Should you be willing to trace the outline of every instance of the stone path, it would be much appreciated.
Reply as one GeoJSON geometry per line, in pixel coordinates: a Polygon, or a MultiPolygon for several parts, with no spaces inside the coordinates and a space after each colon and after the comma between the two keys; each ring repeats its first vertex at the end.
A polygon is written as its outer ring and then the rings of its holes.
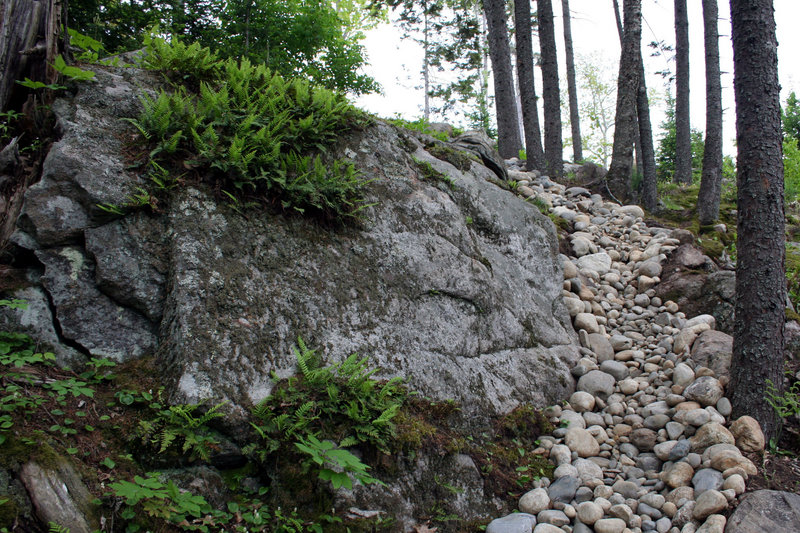
{"type": "Polygon", "coordinates": [[[652,287],[659,282],[665,256],[680,244],[672,230],[645,226],[639,206],[619,206],[578,187],[565,188],[538,174],[511,170],[509,178],[518,180],[520,196],[540,198],[550,205],[552,213],[572,222],[571,256],[560,256],[564,272],[564,297],[582,346],[582,358],[572,371],[578,388],[566,404],[546,409],[552,421],[562,426],[550,436],[541,437],[539,453],[546,454],[557,467],[552,480],[543,479],[519,500],[519,512],[492,521],[487,533],[643,533],[723,533],[727,521],[723,514],[731,502],[745,491],[747,477],[758,474],[755,465],[740,452],[764,450],[764,437],[756,421],[747,416],[731,422],[731,404],[724,395],[731,350],[724,333],[713,332],[718,343],[711,357],[691,348],[705,332],[714,330],[715,320],[710,314],[687,318],[673,301],[660,301],[652,287]]]}

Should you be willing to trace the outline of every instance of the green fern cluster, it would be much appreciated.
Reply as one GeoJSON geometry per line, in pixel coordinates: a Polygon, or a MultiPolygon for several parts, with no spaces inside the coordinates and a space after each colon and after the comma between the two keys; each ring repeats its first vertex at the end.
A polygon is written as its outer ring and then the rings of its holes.
{"type": "Polygon", "coordinates": [[[333,439],[343,448],[361,444],[368,444],[387,453],[395,432],[393,420],[407,397],[407,391],[401,384],[401,377],[384,382],[371,378],[377,369],[368,370],[367,359],[354,354],[342,362],[331,366],[322,367],[314,351],[309,349],[299,338],[295,353],[300,374],[279,382],[273,394],[255,407],[252,413],[257,422],[252,425],[262,438],[263,446],[256,452],[263,458],[280,448],[283,443],[302,440],[309,436],[333,439]]]}
{"type": "MultiPolygon", "coordinates": [[[[150,404],[149,408],[154,411],[155,416],[148,420],[144,419],[140,420],[136,432],[136,436],[143,445],[154,448],[160,455],[171,451],[184,455],[188,455],[191,462],[197,458],[207,462],[210,458],[210,453],[218,443],[211,433],[207,425],[211,420],[224,416],[219,410],[227,401],[216,404],[204,412],[196,413],[201,408],[203,404],[182,404],[167,406],[158,401],[150,404]]],[[[159,401],[161,395],[159,391],[159,401]]]]}
{"type": "Polygon", "coordinates": [[[351,106],[343,96],[311,85],[305,80],[286,80],[263,65],[255,65],[246,60],[219,60],[205,48],[184,45],[176,40],[170,42],[151,36],[148,40],[148,64],[153,67],[190,72],[193,79],[199,80],[197,91],[181,86],[170,92],[163,91],[155,97],[142,95],[143,111],[137,119],[130,119],[148,146],[150,161],[174,168],[202,170],[220,190],[231,189],[237,194],[262,195],[270,202],[279,202],[283,208],[303,212],[310,210],[338,219],[356,215],[366,205],[360,190],[365,182],[350,163],[338,161],[326,166],[320,157],[343,130],[365,121],[365,115],[351,106]]]}
{"type": "Polygon", "coordinates": [[[143,67],[162,71],[173,79],[180,76],[183,80],[192,80],[197,82],[216,78],[219,72],[220,61],[218,55],[206,47],[202,47],[198,42],[187,45],[174,36],[168,41],[158,36],[159,28],[155,25],[144,38],[146,52],[143,59],[143,67]]]}

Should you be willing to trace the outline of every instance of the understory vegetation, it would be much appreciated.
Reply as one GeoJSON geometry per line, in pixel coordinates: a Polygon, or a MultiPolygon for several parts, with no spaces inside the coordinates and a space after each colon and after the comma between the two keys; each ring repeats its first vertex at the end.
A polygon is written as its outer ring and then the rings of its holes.
{"type": "MultiPolygon", "coordinates": [[[[197,44],[186,45],[176,39],[167,41],[153,33],[146,40],[144,67],[162,71],[170,82],[170,88],[154,96],[143,94],[141,98],[143,109],[138,118],[129,119],[139,133],[142,147],[141,164],[157,190],[168,190],[188,180],[204,180],[230,200],[237,209],[255,204],[271,205],[283,210],[311,214],[337,221],[356,216],[366,205],[361,191],[365,181],[351,163],[326,157],[326,152],[342,132],[367,124],[368,116],[350,105],[343,96],[300,79],[287,80],[261,64],[256,65],[247,60],[219,60],[212,51],[197,44]]],[[[128,207],[156,204],[146,190],[141,196],[132,198],[128,207]]],[[[119,206],[103,206],[109,211],[119,206]]]]}
{"type": "MultiPolygon", "coordinates": [[[[367,359],[354,354],[338,364],[323,365],[320,357],[299,338],[295,352],[298,374],[278,380],[271,395],[251,409],[249,435],[232,440],[225,432],[226,404],[168,404],[152,360],[144,359],[120,365],[105,359],[92,359],[81,369],[57,368],[54,354],[40,351],[33,339],[22,333],[0,332],[0,357],[3,373],[0,394],[0,466],[14,472],[31,460],[47,470],[67,460],[80,474],[94,498],[93,511],[114,523],[114,531],[268,531],[272,532],[389,531],[394,520],[383,513],[371,518],[349,518],[332,509],[334,492],[358,485],[379,485],[403,473],[400,465],[423,453],[437,458],[459,453],[470,455],[482,473],[487,492],[512,503],[530,488],[535,479],[552,474],[553,467],[544,456],[533,453],[539,436],[553,430],[545,416],[526,404],[496,421],[492,429],[479,435],[460,434],[452,429],[452,417],[458,415],[458,405],[451,401],[437,402],[417,396],[398,378],[377,381],[367,359]],[[199,472],[215,466],[220,475],[203,474],[204,483],[196,483],[199,472]]],[[[429,492],[433,502],[428,515],[418,518],[453,531],[474,531],[481,523],[465,523],[447,511],[447,502],[462,490],[456,481],[435,477],[429,492]]],[[[37,526],[25,509],[24,496],[13,492],[0,495],[0,531],[37,526]]],[[[27,305],[21,300],[1,300],[0,306],[19,310],[27,305]]]]}

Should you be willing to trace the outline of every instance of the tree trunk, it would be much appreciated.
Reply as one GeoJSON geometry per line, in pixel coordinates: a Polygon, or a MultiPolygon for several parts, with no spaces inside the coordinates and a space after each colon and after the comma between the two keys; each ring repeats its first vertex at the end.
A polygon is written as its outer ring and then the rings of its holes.
{"type": "Polygon", "coordinates": [[[569,6],[569,0],[562,0],[563,21],[566,61],[570,119],[572,135],[573,155],[573,159],[576,164],[583,161],[581,132],[580,131],[580,120],[577,93],[576,75],[571,30],[571,16],[569,6]]]}
{"type": "Polygon", "coordinates": [[[544,126],[544,146],[546,169],[548,174],[552,177],[560,177],[563,172],[563,152],[560,96],[554,22],[551,0],[537,0],[537,10],[539,26],[539,35],[542,66],[543,88],[544,126]]]}
{"type": "Polygon", "coordinates": [[[633,159],[633,146],[638,134],[637,129],[636,104],[639,81],[639,62],[641,55],[641,0],[623,0],[624,21],[623,42],[620,60],[618,81],[615,129],[611,164],[606,179],[611,192],[619,201],[628,201],[631,195],[630,178],[633,159]]]}
{"type": "Polygon", "coordinates": [[[430,118],[430,53],[429,30],[428,7],[427,2],[423,2],[423,47],[424,51],[423,60],[423,65],[424,105],[424,112],[423,117],[425,122],[429,122],[430,118]]]}
{"type": "Polygon", "coordinates": [[[676,139],[675,172],[674,179],[675,183],[692,184],[692,154],[691,141],[689,69],[689,47],[688,18],[686,0],[675,0],[676,61],[676,139]]]}
{"type": "Polygon", "coordinates": [[[718,23],[718,11],[717,0],[703,0],[706,83],[706,131],[701,183],[697,203],[699,221],[701,225],[709,225],[718,218],[721,192],[721,178],[723,156],[722,151],[722,132],[723,122],[722,113],[718,23]]]}
{"type": "Polygon", "coordinates": [[[494,75],[495,101],[498,129],[498,151],[503,158],[516,157],[522,147],[517,118],[515,102],[516,98],[513,81],[504,0],[484,0],[484,7],[487,23],[489,51],[492,62],[492,70],[494,75]]]}
{"type": "Polygon", "coordinates": [[[764,398],[768,379],[781,391],[783,387],[784,333],[786,293],[784,263],[784,221],[782,139],[775,25],[772,0],[731,0],[732,37],[734,52],[734,83],[737,118],[736,123],[738,155],[737,185],[738,189],[736,296],[733,351],[729,391],[734,417],[752,415],[761,425],[767,440],[777,436],[781,421],[764,398]]]}
{"type": "Polygon", "coordinates": [[[61,28],[64,24],[63,15],[64,4],[55,0],[0,0],[0,73],[0,110],[7,110],[16,94],[24,94],[14,90],[19,86],[14,82],[27,77],[35,81],[40,81],[48,84],[56,81],[58,74],[51,66],[57,55],[67,48],[61,38],[61,28]]]}
{"type": "Polygon", "coordinates": [[[517,52],[517,66],[523,115],[527,161],[526,166],[527,170],[544,169],[544,155],[541,140],[541,133],[538,114],[538,107],[534,81],[534,64],[532,42],[531,15],[530,0],[516,0],[514,5],[515,13],[516,46],[517,52]]]}
{"type": "Polygon", "coordinates": [[[644,65],[640,49],[639,60],[639,85],[637,93],[637,113],[639,133],[639,143],[636,147],[641,155],[641,165],[639,169],[641,173],[640,198],[643,207],[652,213],[657,208],[657,181],[655,159],[655,154],[646,82],[644,65]]]}

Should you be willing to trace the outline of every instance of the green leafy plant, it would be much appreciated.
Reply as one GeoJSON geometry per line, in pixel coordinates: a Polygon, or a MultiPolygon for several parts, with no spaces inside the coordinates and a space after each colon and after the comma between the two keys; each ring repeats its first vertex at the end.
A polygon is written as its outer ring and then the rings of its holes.
{"type": "Polygon", "coordinates": [[[320,479],[331,482],[334,490],[344,487],[352,490],[352,484],[349,475],[353,476],[357,481],[365,485],[374,483],[383,484],[382,482],[366,473],[369,467],[360,461],[357,457],[347,450],[340,448],[330,440],[321,441],[311,434],[305,438],[301,438],[295,445],[300,451],[308,455],[310,460],[318,466],[318,475],[320,479]]]}
{"type": "Polygon", "coordinates": [[[264,202],[299,212],[316,212],[336,220],[356,216],[366,205],[361,191],[366,182],[350,163],[338,161],[324,162],[319,154],[326,151],[343,130],[365,122],[367,116],[356,110],[340,95],[313,86],[303,80],[285,80],[262,65],[255,65],[246,60],[219,60],[207,49],[151,35],[148,39],[146,61],[149,66],[174,73],[181,72],[192,83],[169,92],[163,91],[155,97],[142,95],[142,111],[138,118],[130,119],[147,147],[149,164],[159,172],[155,183],[168,184],[164,170],[188,169],[205,170],[218,189],[265,198],[264,202]]]}
{"type": "Polygon", "coordinates": [[[367,467],[343,448],[365,443],[387,453],[395,432],[394,419],[408,394],[398,378],[383,382],[371,379],[377,369],[367,369],[367,359],[354,354],[340,363],[325,367],[321,366],[319,358],[313,350],[308,349],[302,339],[298,339],[298,347],[294,349],[300,374],[278,382],[272,395],[253,408],[252,413],[255,420],[252,425],[261,439],[260,445],[252,445],[246,450],[262,461],[290,445],[310,456],[305,461],[306,466],[316,466],[322,479],[329,479],[335,488],[347,485],[342,476],[333,476],[333,465],[352,475],[358,482],[377,482],[366,473],[367,467]]]}
{"type": "Polygon", "coordinates": [[[57,55],[52,65],[55,70],[68,79],[75,81],[87,81],[91,80],[95,77],[95,73],[89,70],[85,70],[75,66],[67,65],[62,55],[57,55]]]}
{"type": "Polygon", "coordinates": [[[196,82],[214,79],[219,74],[220,62],[218,55],[206,47],[202,47],[199,43],[186,44],[174,35],[169,41],[159,36],[160,30],[156,25],[144,37],[145,52],[143,66],[150,69],[162,71],[172,79],[190,79],[196,82]]]}
{"type": "Polygon", "coordinates": [[[163,454],[171,450],[181,454],[188,454],[190,460],[200,459],[208,462],[211,452],[218,443],[217,439],[212,436],[208,424],[211,420],[224,416],[219,410],[228,402],[221,402],[202,412],[198,412],[203,404],[184,404],[167,406],[160,402],[161,391],[159,391],[159,401],[150,403],[149,408],[154,411],[155,416],[148,420],[143,419],[139,421],[136,435],[144,445],[154,447],[157,453],[163,454]]]}
{"type": "Polygon", "coordinates": [[[42,89],[46,89],[55,91],[66,88],[65,86],[57,84],[46,84],[42,82],[32,80],[26,77],[23,81],[16,80],[16,83],[27,88],[34,90],[42,89]]]}
{"type": "Polygon", "coordinates": [[[780,418],[785,418],[800,415],[800,381],[797,381],[781,394],[779,390],[771,380],[766,381],[767,387],[765,397],[767,402],[776,412],[780,418]]]}
{"type": "Polygon", "coordinates": [[[162,484],[156,473],[149,473],[144,477],[136,475],[132,481],[121,481],[110,484],[111,496],[121,499],[124,505],[121,515],[125,520],[135,520],[140,509],[147,517],[163,519],[181,526],[185,529],[193,529],[187,521],[210,514],[214,511],[208,502],[200,495],[196,495],[190,492],[181,490],[171,481],[162,484]]]}

